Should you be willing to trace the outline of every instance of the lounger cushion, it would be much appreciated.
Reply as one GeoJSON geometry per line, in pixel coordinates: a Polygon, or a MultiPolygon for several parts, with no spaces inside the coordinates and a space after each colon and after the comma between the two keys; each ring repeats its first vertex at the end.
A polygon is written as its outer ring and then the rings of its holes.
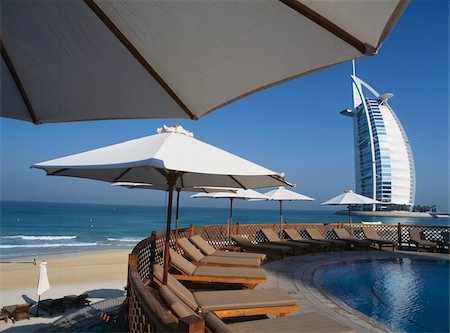
{"type": "Polygon", "coordinates": [[[187,238],[179,238],[177,242],[180,247],[184,250],[187,255],[188,256],[195,261],[199,262],[200,261],[205,257],[198,248],[191,243],[187,238]]]}
{"type": "Polygon", "coordinates": [[[215,256],[206,256],[200,261],[203,263],[216,264],[227,265],[232,266],[230,265],[241,266],[245,266],[260,267],[261,263],[260,259],[248,258],[224,257],[216,256],[215,256]]]}
{"type": "Polygon", "coordinates": [[[171,263],[177,268],[183,272],[188,275],[193,275],[194,271],[196,270],[197,266],[196,266],[187,260],[179,254],[178,254],[175,250],[171,249],[169,250],[171,263]]]}
{"type": "Polygon", "coordinates": [[[187,317],[192,315],[196,315],[196,313],[178,298],[168,287],[163,285],[164,286],[160,286],[159,291],[160,294],[163,299],[176,315],[178,318],[182,318],[187,317]]]}
{"type": "Polygon", "coordinates": [[[216,251],[216,249],[215,249],[210,245],[199,235],[195,235],[190,237],[190,241],[191,241],[207,255],[213,255],[216,251]]]}
{"type": "Polygon", "coordinates": [[[278,245],[274,245],[254,244],[250,242],[250,241],[245,238],[241,236],[232,236],[232,239],[236,241],[239,245],[245,248],[250,248],[255,250],[255,251],[259,250],[264,251],[269,253],[274,252],[283,252],[285,253],[290,251],[290,247],[286,246],[278,245]]]}
{"type": "Polygon", "coordinates": [[[232,332],[239,333],[255,333],[274,332],[281,333],[304,332],[327,333],[331,332],[336,333],[352,333],[356,331],[342,324],[331,318],[316,312],[310,312],[312,313],[307,313],[279,318],[267,319],[243,322],[226,325],[232,332]]]}
{"type": "Polygon", "coordinates": [[[280,289],[262,289],[256,290],[240,290],[218,291],[208,291],[194,292],[194,296],[197,302],[203,311],[225,310],[234,309],[254,308],[265,307],[273,307],[297,305],[295,299],[291,298],[287,293],[280,289]]]}
{"type": "MultiPolygon", "coordinates": [[[[168,274],[168,286],[172,292],[193,310],[195,310],[199,307],[193,295],[189,290],[170,274],[168,274]]],[[[153,267],[153,273],[155,278],[162,282],[163,278],[163,266],[154,264],[153,267]]]]}
{"type": "Polygon", "coordinates": [[[227,278],[243,278],[262,279],[266,279],[266,275],[263,269],[259,268],[247,268],[225,267],[203,266],[198,266],[193,275],[196,276],[224,277],[227,278]]]}
{"type": "Polygon", "coordinates": [[[340,228],[333,228],[334,233],[335,232],[339,239],[355,243],[362,246],[370,246],[371,244],[371,242],[367,240],[364,240],[353,237],[347,232],[347,230],[340,228]]]}
{"type": "Polygon", "coordinates": [[[262,261],[266,260],[266,255],[260,253],[242,252],[226,251],[216,250],[211,246],[199,235],[194,235],[189,238],[191,242],[195,244],[201,251],[207,255],[219,256],[224,257],[250,258],[260,259],[262,261]]]}
{"type": "Polygon", "coordinates": [[[215,333],[233,333],[233,332],[230,328],[229,329],[227,324],[226,324],[214,314],[210,311],[205,318],[206,326],[215,333]]]}

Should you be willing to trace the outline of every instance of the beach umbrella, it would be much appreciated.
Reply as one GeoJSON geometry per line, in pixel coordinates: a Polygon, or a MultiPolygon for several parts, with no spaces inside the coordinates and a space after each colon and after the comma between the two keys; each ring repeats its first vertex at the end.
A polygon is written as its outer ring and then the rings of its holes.
{"type": "Polygon", "coordinates": [[[39,268],[38,286],[37,287],[38,302],[36,316],[38,316],[40,299],[42,294],[50,289],[50,286],[47,273],[47,262],[44,261],[40,263],[39,268]]]}
{"type": "Polygon", "coordinates": [[[199,186],[249,188],[269,187],[285,185],[291,186],[284,179],[284,175],[268,169],[194,138],[192,133],[185,130],[180,126],[169,127],[164,126],[158,129],[157,134],[73,155],[35,164],[31,167],[45,170],[48,176],[66,176],[92,179],[110,182],[132,182],[153,184],[166,190],[168,194],[165,249],[164,254],[164,284],[167,280],[169,247],[172,212],[173,190],[179,188],[199,186]]]}
{"type": "Polygon", "coordinates": [[[351,209],[351,205],[358,205],[375,204],[380,202],[374,199],[360,195],[355,193],[351,190],[346,190],[341,194],[328,200],[320,205],[347,205],[348,209],[349,220],[350,228],[352,229],[351,209]]]}
{"type": "Polygon", "coordinates": [[[239,189],[234,193],[225,192],[207,193],[198,193],[191,196],[193,198],[212,198],[216,199],[221,198],[225,198],[230,199],[229,221],[228,222],[228,238],[230,238],[232,233],[232,220],[233,200],[238,199],[251,200],[249,199],[268,200],[267,196],[259,192],[249,189],[245,190],[239,189]]]}
{"type": "MultiPolygon", "coordinates": [[[[205,187],[195,186],[191,188],[186,187],[184,188],[177,188],[175,189],[177,193],[176,205],[175,228],[175,242],[177,243],[178,239],[179,219],[179,199],[181,191],[186,191],[193,192],[200,191],[205,193],[222,192],[236,192],[237,189],[218,187],[205,187]]],[[[157,186],[152,184],[142,183],[119,182],[111,184],[114,186],[124,187],[130,189],[152,189],[165,190],[164,187],[157,186]]]]}
{"type": "Polygon", "coordinates": [[[299,193],[292,191],[289,190],[282,186],[281,186],[276,189],[270,191],[264,194],[268,197],[268,200],[277,201],[279,201],[280,215],[280,234],[282,231],[283,216],[282,209],[282,202],[285,201],[310,201],[315,200],[315,199],[299,193]]]}
{"type": "Polygon", "coordinates": [[[368,1],[200,1],[64,0],[1,0],[2,35],[1,40],[1,116],[29,121],[36,124],[85,120],[153,118],[182,118],[197,119],[232,102],[268,87],[355,58],[375,54],[407,6],[408,0],[368,1]]]}

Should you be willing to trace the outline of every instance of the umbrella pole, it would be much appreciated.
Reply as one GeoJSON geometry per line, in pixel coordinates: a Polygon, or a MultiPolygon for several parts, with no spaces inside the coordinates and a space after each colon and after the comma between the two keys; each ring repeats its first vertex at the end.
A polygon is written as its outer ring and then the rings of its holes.
{"type": "Polygon", "coordinates": [[[230,198],[230,213],[229,218],[228,233],[228,237],[231,241],[232,227],[232,216],[233,198],[230,198]]]}
{"type": "Polygon", "coordinates": [[[175,224],[176,222],[175,229],[175,242],[177,245],[178,240],[178,236],[179,222],[179,201],[181,188],[177,188],[177,194],[176,211],[176,219],[175,224]]]}
{"type": "Polygon", "coordinates": [[[353,236],[352,224],[351,211],[351,205],[348,205],[348,213],[349,217],[350,231],[352,238],[353,236]]]}
{"type": "Polygon", "coordinates": [[[38,302],[37,306],[36,317],[38,317],[39,312],[40,298],[42,296],[38,295],[38,302]]]}
{"type": "Polygon", "coordinates": [[[280,237],[282,237],[282,233],[283,229],[282,225],[283,221],[282,206],[282,200],[279,200],[280,210],[280,237]]]}
{"type": "MultiPolygon", "coordinates": [[[[164,285],[167,285],[168,276],[169,262],[169,244],[170,240],[171,222],[172,208],[173,194],[173,190],[175,182],[175,180],[171,181],[172,179],[171,177],[168,181],[169,188],[168,189],[168,194],[167,215],[165,240],[164,259],[163,282],[164,285]]],[[[176,180],[176,177],[172,178],[176,180]]]]}

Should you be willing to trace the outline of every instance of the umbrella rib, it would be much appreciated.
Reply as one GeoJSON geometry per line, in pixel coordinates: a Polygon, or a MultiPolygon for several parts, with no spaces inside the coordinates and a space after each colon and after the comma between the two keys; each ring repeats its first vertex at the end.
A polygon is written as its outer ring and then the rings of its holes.
{"type": "Polygon", "coordinates": [[[63,168],[61,169],[60,169],[50,173],[48,173],[46,174],[50,176],[59,174],[61,172],[68,170],[68,168],[63,168]]]}
{"type": "Polygon", "coordinates": [[[12,62],[6,49],[3,41],[1,40],[0,42],[1,54],[4,61],[15,83],[24,102],[28,112],[33,122],[33,123],[37,125],[41,123],[35,113],[30,100],[28,96],[16,70],[12,62]]]}
{"type": "Polygon", "coordinates": [[[128,39],[112,21],[94,1],[95,0],[84,0],[85,3],[123,45],[135,58],[143,67],[161,86],[172,98],[188,116],[191,120],[198,120],[198,117],[192,113],[189,109],[163,79],[141,54],[138,50],[128,39]]]}
{"type": "Polygon", "coordinates": [[[241,188],[246,189],[247,189],[244,185],[239,182],[234,176],[230,175],[229,176],[230,178],[238,184],[241,188]]]}
{"type": "Polygon", "coordinates": [[[305,5],[295,0],[279,0],[284,4],[301,14],[342,40],[349,44],[355,48],[360,52],[365,55],[372,55],[376,53],[376,48],[370,45],[364,43],[359,40],[335,24],[313,10],[305,5]]]}
{"type": "Polygon", "coordinates": [[[294,186],[290,184],[283,179],[279,179],[281,178],[273,175],[270,175],[268,176],[278,181],[282,182],[286,185],[290,187],[294,186]]]}
{"type": "Polygon", "coordinates": [[[128,168],[116,178],[112,181],[115,182],[116,182],[127,173],[132,169],[130,168],[128,168]]]}

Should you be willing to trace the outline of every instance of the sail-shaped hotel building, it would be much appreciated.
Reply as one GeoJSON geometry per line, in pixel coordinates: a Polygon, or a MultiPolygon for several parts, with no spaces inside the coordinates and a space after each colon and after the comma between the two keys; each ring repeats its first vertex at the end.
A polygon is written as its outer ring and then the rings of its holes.
{"type": "Polygon", "coordinates": [[[415,198],[415,170],[413,157],[409,141],[403,128],[398,118],[388,103],[388,99],[394,96],[389,93],[381,95],[365,82],[356,76],[353,68],[352,82],[353,92],[353,109],[348,109],[341,112],[342,115],[353,117],[354,129],[355,163],[356,193],[375,199],[383,203],[371,206],[371,210],[388,210],[393,207],[408,210],[413,209],[415,198]],[[366,92],[370,97],[365,96],[366,92]]]}

